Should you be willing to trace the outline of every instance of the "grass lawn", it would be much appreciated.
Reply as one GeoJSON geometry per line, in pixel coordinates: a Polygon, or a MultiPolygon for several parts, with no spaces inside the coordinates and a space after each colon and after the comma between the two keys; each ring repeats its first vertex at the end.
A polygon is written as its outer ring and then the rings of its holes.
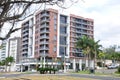
{"type": "Polygon", "coordinates": [[[80,71],[77,73],[83,74],[87,74],[91,73],[87,70],[85,71],[80,71]]]}
{"type": "Polygon", "coordinates": [[[52,75],[48,76],[42,75],[38,76],[34,75],[36,76],[27,76],[14,78],[1,78],[0,80],[95,80],[97,79],[84,78],[75,77],[63,76],[58,76],[52,75]]]}

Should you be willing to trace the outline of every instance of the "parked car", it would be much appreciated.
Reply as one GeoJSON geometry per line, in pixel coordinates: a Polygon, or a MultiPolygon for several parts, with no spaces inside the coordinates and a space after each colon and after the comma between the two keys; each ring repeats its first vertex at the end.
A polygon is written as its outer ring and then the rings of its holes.
{"type": "Polygon", "coordinates": [[[115,69],[119,67],[120,65],[118,64],[112,64],[106,67],[109,69],[115,69]]]}

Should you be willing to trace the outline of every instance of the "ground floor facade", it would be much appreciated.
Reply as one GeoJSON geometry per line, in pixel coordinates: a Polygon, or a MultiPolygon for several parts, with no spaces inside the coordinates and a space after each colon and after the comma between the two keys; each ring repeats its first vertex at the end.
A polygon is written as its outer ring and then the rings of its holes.
{"type": "MultiPolygon", "coordinates": [[[[64,70],[65,72],[70,70],[74,71],[79,70],[84,70],[86,66],[87,68],[88,66],[88,60],[86,60],[83,58],[71,58],[62,60],[59,58],[53,59],[55,60],[51,59],[53,60],[49,59],[41,58],[40,60],[32,59],[34,58],[29,58],[29,59],[25,61],[24,59],[24,62],[16,64],[16,71],[37,71],[35,70],[39,67],[50,67],[55,68],[60,70],[64,70]]],[[[94,67],[94,61],[91,61],[90,63],[90,67],[94,67]]]]}

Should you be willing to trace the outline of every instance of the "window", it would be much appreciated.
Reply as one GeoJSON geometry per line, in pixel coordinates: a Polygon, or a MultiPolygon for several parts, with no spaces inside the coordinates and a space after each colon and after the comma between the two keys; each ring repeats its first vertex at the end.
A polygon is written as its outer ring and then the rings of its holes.
{"type": "Polygon", "coordinates": [[[63,23],[67,23],[67,16],[60,15],[60,22],[63,23]]]}
{"type": "Polygon", "coordinates": [[[66,55],[66,47],[60,46],[59,55],[64,56],[65,53],[66,55]]]}
{"type": "Polygon", "coordinates": [[[60,27],[60,33],[65,34],[66,34],[66,28],[68,27],[60,27]]]}
{"type": "Polygon", "coordinates": [[[60,44],[65,45],[66,45],[66,37],[64,36],[60,36],[60,44]]]}

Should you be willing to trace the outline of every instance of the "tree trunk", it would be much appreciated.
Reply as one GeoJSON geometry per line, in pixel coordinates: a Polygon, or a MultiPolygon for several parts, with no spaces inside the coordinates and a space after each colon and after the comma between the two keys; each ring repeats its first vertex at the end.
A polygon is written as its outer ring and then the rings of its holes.
{"type": "Polygon", "coordinates": [[[90,62],[91,62],[90,58],[90,54],[88,54],[88,70],[90,70],[90,62]]]}

